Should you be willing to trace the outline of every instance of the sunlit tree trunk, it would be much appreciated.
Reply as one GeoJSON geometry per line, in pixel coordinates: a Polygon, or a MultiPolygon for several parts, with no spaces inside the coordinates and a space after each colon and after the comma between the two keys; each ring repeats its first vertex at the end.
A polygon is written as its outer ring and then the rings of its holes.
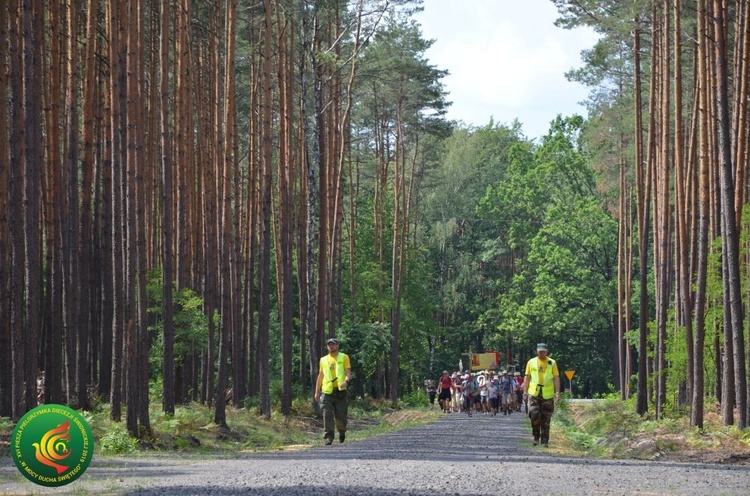
{"type": "Polygon", "coordinates": [[[683,115],[682,56],[681,41],[682,37],[681,26],[681,0],[675,0],[674,6],[674,115],[675,200],[676,248],[676,270],[678,289],[678,322],[685,327],[686,357],[687,361],[686,374],[686,399],[691,402],[693,383],[694,359],[692,309],[692,295],[690,273],[690,257],[688,224],[689,212],[686,206],[687,172],[688,166],[685,161],[683,115]]]}
{"type": "Polygon", "coordinates": [[[627,275],[629,271],[627,248],[627,223],[628,217],[626,207],[626,198],[628,193],[626,179],[626,163],[623,154],[623,138],[621,134],[618,148],[619,154],[619,203],[618,236],[618,258],[617,281],[618,309],[618,327],[617,372],[621,399],[626,400],[628,396],[628,378],[626,372],[625,350],[627,346],[625,335],[628,329],[626,325],[626,307],[625,300],[628,289],[626,285],[627,275]]]}
{"type": "MultiPolygon", "coordinates": [[[[669,295],[670,282],[669,277],[670,213],[669,199],[670,195],[669,174],[670,149],[669,144],[670,119],[669,106],[669,60],[670,56],[669,43],[670,9],[664,2],[658,44],[651,49],[657,52],[658,71],[656,75],[657,90],[652,92],[652,99],[658,96],[659,102],[657,107],[658,121],[653,121],[651,125],[657,125],[660,132],[658,139],[654,143],[655,147],[654,166],[655,170],[654,223],[656,315],[657,335],[655,358],[656,392],[656,410],[657,418],[661,418],[666,401],[668,368],[666,362],[667,322],[668,308],[670,304],[669,295]]],[[[654,29],[653,34],[658,33],[654,29]]]]}
{"type": "Polygon", "coordinates": [[[405,152],[403,148],[403,129],[401,119],[401,101],[397,113],[395,145],[393,166],[393,220],[391,238],[391,295],[396,303],[391,312],[391,332],[390,381],[390,399],[395,404],[398,400],[399,366],[400,340],[400,310],[396,298],[400,285],[398,268],[403,254],[401,250],[400,235],[403,226],[401,198],[404,194],[404,166],[402,158],[405,152]]]}

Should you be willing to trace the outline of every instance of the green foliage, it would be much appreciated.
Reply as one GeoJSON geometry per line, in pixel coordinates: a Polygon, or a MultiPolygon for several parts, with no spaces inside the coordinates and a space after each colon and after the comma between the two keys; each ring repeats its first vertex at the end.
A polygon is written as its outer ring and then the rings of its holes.
{"type": "MultiPolygon", "coordinates": [[[[174,348],[175,364],[179,364],[194,351],[200,353],[206,349],[208,341],[208,322],[203,310],[203,299],[193,290],[186,288],[173,293],[175,339],[174,348]]],[[[160,271],[153,269],[148,275],[147,295],[150,303],[148,311],[153,319],[153,324],[149,327],[149,331],[154,334],[154,339],[150,352],[150,369],[154,376],[161,376],[162,364],[163,334],[162,307],[162,276],[160,271]]],[[[218,325],[219,317],[217,313],[215,321],[218,325]]]]}
{"type": "MultiPolygon", "coordinates": [[[[479,212],[496,222],[497,228],[509,232],[508,243],[526,256],[518,260],[516,271],[505,292],[497,297],[497,311],[488,312],[498,332],[488,340],[491,345],[501,349],[509,342],[519,342],[531,350],[535,342],[544,341],[552,346],[551,356],[557,360],[560,367],[577,369],[578,387],[583,386],[584,395],[607,391],[608,376],[601,372],[611,370],[610,337],[613,333],[611,317],[616,308],[616,223],[602,206],[601,199],[596,192],[594,176],[578,143],[583,122],[579,117],[564,119],[558,117],[539,148],[531,155],[517,154],[509,169],[509,179],[489,190],[479,212]]],[[[529,357],[516,355],[512,361],[521,364],[529,357]]]]}
{"type": "Polygon", "coordinates": [[[138,448],[138,442],[136,438],[131,438],[128,432],[122,424],[114,424],[106,435],[102,436],[97,444],[103,453],[112,455],[129,454],[136,452],[138,448]]]}
{"type": "Polygon", "coordinates": [[[579,454],[597,457],[651,459],[674,453],[679,457],[681,452],[686,451],[691,459],[698,452],[703,457],[710,455],[718,455],[723,459],[731,459],[733,453],[746,453],[750,438],[747,434],[747,430],[741,431],[734,426],[722,426],[720,416],[707,416],[704,429],[690,428],[688,416],[675,414],[673,410],[667,409],[665,416],[658,420],[648,414],[640,416],[635,413],[635,397],[622,402],[617,394],[588,404],[561,404],[553,417],[553,429],[558,430],[569,443],[571,448],[579,454]]]}
{"type": "MultiPolygon", "coordinates": [[[[669,370],[667,374],[667,390],[677,392],[681,386],[687,379],[687,345],[685,337],[685,326],[675,326],[674,321],[674,311],[669,311],[670,315],[667,324],[667,329],[674,329],[674,332],[668,333],[666,347],[666,360],[669,365],[669,370]]],[[[678,406],[674,400],[676,395],[669,395],[667,402],[677,410],[678,406]]]]}
{"type": "Polygon", "coordinates": [[[356,321],[344,323],[337,333],[341,342],[341,346],[350,356],[352,363],[353,385],[356,391],[372,395],[375,388],[375,374],[378,364],[388,363],[390,359],[391,339],[390,324],[380,322],[366,323],[356,321]]]}
{"type": "Polygon", "coordinates": [[[589,452],[599,444],[599,438],[598,436],[578,427],[572,417],[572,412],[567,401],[562,401],[556,408],[556,412],[553,418],[553,425],[555,429],[560,429],[565,437],[569,440],[576,451],[589,452]]]}
{"type": "Polygon", "coordinates": [[[508,127],[491,122],[486,126],[475,128],[459,128],[443,143],[444,151],[439,168],[434,173],[434,181],[424,201],[425,235],[428,250],[425,261],[431,269],[431,282],[422,286],[430,289],[435,309],[432,316],[439,315],[437,327],[431,327],[431,336],[423,341],[432,343],[433,350],[423,350],[435,358],[434,374],[445,368],[455,370],[461,355],[471,349],[480,351],[485,345],[485,339],[493,331],[494,323],[487,315],[494,307],[494,298],[507,285],[512,273],[511,266],[501,262],[512,258],[514,252],[508,242],[508,231],[497,225],[494,219],[481,215],[477,210],[490,185],[503,184],[508,180],[508,170],[514,153],[528,153],[532,146],[522,137],[518,123],[508,127]]]}
{"type": "Polygon", "coordinates": [[[11,418],[7,417],[0,417],[0,432],[11,431],[14,429],[15,425],[11,418]]]}
{"type": "Polygon", "coordinates": [[[417,407],[424,406],[428,404],[428,398],[425,388],[417,388],[411,392],[404,395],[402,399],[403,402],[410,407],[417,407]]]}

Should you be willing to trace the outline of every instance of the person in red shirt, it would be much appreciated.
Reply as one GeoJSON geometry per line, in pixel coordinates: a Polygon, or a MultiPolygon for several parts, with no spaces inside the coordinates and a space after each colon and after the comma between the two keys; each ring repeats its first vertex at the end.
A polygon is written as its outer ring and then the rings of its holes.
{"type": "Polygon", "coordinates": [[[444,369],[442,376],[439,380],[438,391],[438,398],[442,409],[444,413],[449,413],[451,406],[451,390],[453,383],[453,381],[449,375],[448,371],[444,369]]]}

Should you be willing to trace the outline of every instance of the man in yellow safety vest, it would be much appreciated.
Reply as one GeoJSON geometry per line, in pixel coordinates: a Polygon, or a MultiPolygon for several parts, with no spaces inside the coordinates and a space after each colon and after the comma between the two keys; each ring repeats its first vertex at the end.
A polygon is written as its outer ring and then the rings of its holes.
{"type": "Polygon", "coordinates": [[[334,437],[334,426],[338,430],[340,443],[344,443],[347,424],[348,406],[347,387],[351,378],[351,368],[349,356],[339,351],[339,342],[334,337],[327,340],[328,354],[320,359],[319,372],[316,383],[314,399],[317,403],[322,395],[322,408],[326,445],[332,445],[334,437]]]}
{"type": "Polygon", "coordinates": [[[541,445],[548,445],[550,424],[556,401],[560,401],[560,381],[558,368],[555,361],[547,356],[548,350],[546,343],[538,343],[537,348],[537,357],[531,359],[527,362],[523,387],[523,393],[524,401],[528,400],[528,413],[531,421],[533,433],[533,444],[538,445],[541,441],[541,445]]]}

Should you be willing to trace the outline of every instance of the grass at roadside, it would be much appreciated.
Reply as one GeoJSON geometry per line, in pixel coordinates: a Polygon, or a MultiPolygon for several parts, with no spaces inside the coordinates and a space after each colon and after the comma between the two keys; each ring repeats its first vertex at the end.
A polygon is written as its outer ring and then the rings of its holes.
{"type": "MultiPolygon", "coordinates": [[[[118,423],[109,420],[109,404],[100,404],[92,412],[81,412],[91,426],[94,435],[97,455],[109,455],[168,452],[226,454],[257,451],[299,449],[322,443],[322,420],[315,412],[311,400],[297,400],[293,405],[292,414],[287,418],[274,409],[270,420],[259,414],[256,408],[227,408],[227,422],[229,429],[222,429],[213,422],[213,410],[199,403],[177,406],[174,416],[166,416],[160,410],[160,402],[151,402],[151,433],[142,435],[140,439],[133,439],[128,435],[123,421],[118,423]]],[[[362,439],[387,432],[430,423],[440,418],[438,411],[398,405],[394,408],[390,402],[378,402],[370,400],[357,400],[350,403],[348,440],[362,439]]],[[[9,419],[0,417],[0,456],[10,456],[9,443],[14,425],[9,419]]]]}
{"type": "Polygon", "coordinates": [[[605,458],[686,461],[714,463],[750,463],[750,429],[740,430],[733,426],[723,426],[721,417],[714,412],[705,412],[703,429],[690,427],[688,416],[668,416],[656,421],[653,412],[640,417],[635,412],[634,402],[615,399],[605,399],[590,403],[578,403],[564,402],[558,406],[553,417],[552,436],[556,439],[553,450],[560,454],[605,458]]]}

